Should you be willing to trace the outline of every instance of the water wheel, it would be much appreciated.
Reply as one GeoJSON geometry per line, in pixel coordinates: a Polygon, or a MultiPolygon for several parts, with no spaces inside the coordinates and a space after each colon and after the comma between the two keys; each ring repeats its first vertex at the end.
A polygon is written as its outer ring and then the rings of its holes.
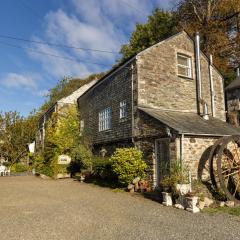
{"type": "Polygon", "coordinates": [[[220,182],[217,171],[217,161],[220,151],[221,145],[222,147],[223,141],[227,138],[225,137],[218,139],[212,147],[211,151],[209,155],[208,168],[209,172],[209,176],[212,186],[216,191],[218,190],[220,186],[220,182]]]}
{"type": "MultiPolygon", "coordinates": [[[[220,184],[220,189],[226,194],[227,198],[235,202],[236,203],[240,204],[240,136],[236,135],[237,136],[232,136],[226,137],[219,139],[217,159],[217,175],[215,170],[213,173],[215,180],[217,178],[220,184]]],[[[210,166],[214,164],[211,163],[210,166]]],[[[214,185],[214,179],[213,182],[214,185]]]]}

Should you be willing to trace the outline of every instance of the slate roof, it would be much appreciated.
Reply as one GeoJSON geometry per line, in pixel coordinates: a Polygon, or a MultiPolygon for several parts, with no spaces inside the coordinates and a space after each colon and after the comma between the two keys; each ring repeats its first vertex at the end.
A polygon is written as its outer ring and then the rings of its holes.
{"type": "Polygon", "coordinates": [[[240,88],[240,76],[238,77],[229,84],[225,89],[225,90],[229,90],[237,88],[240,88]]]}
{"type": "Polygon", "coordinates": [[[193,135],[219,136],[237,135],[240,134],[240,129],[234,127],[227,123],[216,118],[209,117],[209,120],[205,120],[200,116],[196,113],[191,113],[171,111],[165,111],[157,109],[145,108],[138,108],[141,110],[171,128],[175,130],[180,134],[193,135]]]}

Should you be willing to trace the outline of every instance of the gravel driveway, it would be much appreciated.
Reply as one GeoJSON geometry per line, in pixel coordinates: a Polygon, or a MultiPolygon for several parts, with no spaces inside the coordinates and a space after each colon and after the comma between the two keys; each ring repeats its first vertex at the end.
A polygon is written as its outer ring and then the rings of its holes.
{"type": "Polygon", "coordinates": [[[70,179],[57,181],[49,180],[44,180],[34,177],[0,177],[0,239],[3,240],[36,240],[40,239],[59,240],[82,240],[89,239],[93,240],[108,239],[147,239],[192,239],[240,239],[240,218],[222,214],[216,214],[212,215],[204,214],[194,214],[168,207],[164,207],[160,204],[141,197],[132,196],[127,193],[121,193],[91,185],[77,182],[70,179]]]}

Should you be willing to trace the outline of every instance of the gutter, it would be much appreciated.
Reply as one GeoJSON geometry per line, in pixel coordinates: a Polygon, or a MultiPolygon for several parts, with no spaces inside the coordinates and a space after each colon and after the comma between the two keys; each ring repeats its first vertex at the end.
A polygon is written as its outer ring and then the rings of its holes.
{"type": "Polygon", "coordinates": [[[131,98],[132,97],[131,101],[132,99],[131,105],[132,103],[132,115],[131,113],[132,121],[132,141],[133,145],[135,145],[134,134],[135,136],[134,131],[135,120],[134,117],[134,89],[133,91],[134,85],[134,74],[133,76],[134,72],[133,74],[134,67],[132,62],[131,67],[131,96],[132,94],[131,98]]]}

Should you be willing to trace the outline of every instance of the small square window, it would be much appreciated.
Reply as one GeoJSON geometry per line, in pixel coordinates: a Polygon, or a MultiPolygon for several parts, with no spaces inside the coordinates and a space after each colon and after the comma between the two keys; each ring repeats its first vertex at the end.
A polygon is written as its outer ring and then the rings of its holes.
{"type": "Polygon", "coordinates": [[[84,120],[81,120],[80,123],[80,136],[82,136],[84,129],[84,120]]]}
{"type": "Polygon", "coordinates": [[[127,104],[126,100],[124,100],[120,102],[120,117],[119,115],[120,119],[123,119],[127,117],[127,104]]]}
{"type": "Polygon", "coordinates": [[[177,63],[178,71],[178,75],[181,76],[189,78],[192,78],[192,70],[191,57],[181,54],[177,54],[177,63]]]}

